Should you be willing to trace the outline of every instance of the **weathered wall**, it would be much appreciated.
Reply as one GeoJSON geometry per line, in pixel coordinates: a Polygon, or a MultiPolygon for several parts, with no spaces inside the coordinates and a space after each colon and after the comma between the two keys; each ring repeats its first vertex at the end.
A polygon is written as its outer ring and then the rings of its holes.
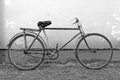
{"type": "MultiPolygon", "coordinates": [[[[71,21],[69,21],[75,17],[78,17],[83,24],[84,27],[83,27],[86,32],[96,32],[101,33],[108,37],[112,43],[114,45],[112,46],[120,49],[120,5],[119,6],[120,2],[119,0],[0,0],[0,49],[2,49],[7,48],[7,44],[8,44],[11,37],[15,34],[21,31],[19,29],[20,27],[24,27],[37,28],[37,26],[36,25],[38,21],[43,20],[50,20],[52,21],[52,25],[49,27],[76,27],[75,25],[73,26],[71,21]]],[[[48,35],[50,40],[50,43],[51,41],[54,48],[57,42],[60,45],[65,42],[68,38],[72,38],[70,37],[76,33],[73,31],[65,31],[63,34],[63,31],[52,31],[54,32],[48,31],[48,35]],[[56,35],[57,33],[57,37],[56,35]]],[[[1,55],[1,59],[3,58],[1,55]]],[[[74,43],[73,41],[72,45],[74,43]]]]}
{"type": "MultiPolygon", "coordinates": [[[[5,11],[4,15],[5,26],[4,30],[0,30],[3,31],[4,31],[6,41],[4,45],[6,46],[12,36],[18,32],[20,32],[19,28],[22,27],[28,27],[37,28],[36,24],[37,24],[38,21],[43,20],[50,20],[52,21],[52,25],[49,27],[77,27],[72,25],[72,21],[69,21],[75,17],[78,17],[83,24],[85,32],[96,32],[101,33],[107,36],[113,43],[114,47],[118,47],[119,49],[120,33],[119,35],[120,27],[119,29],[120,23],[120,5],[119,7],[120,1],[118,0],[77,0],[18,0],[2,0],[0,1],[4,1],[4,5],[5,11]]],[[[66,41],[66,39],[72,37],[67,35],[72,35],[76,32],[67,32],[67,31],[63,34],[62,30],[61,32],[55,31],[57,32],[48,32],[51,42],[55,41],[55,40],[62,43],[66,41]],[[55,33],[59,34],[60,35],[56,37],[55,33]],[[62,39],[63,40],[58,40],[58,38],[62,39]]]]}
{"type": "Polygon", "coordinates": [[[4,26],[5,28],[4,21],[4,7],[3,0],[0,0],[0,48],[6,47],[4,46],[5,42],[5,33],[4,26]]]}
{"type": "MultiPolygon", "coordinates": [[[[5,27],[4,22],[4,17],[3,19],[4,15],[4,3],[3,2],[5,1],[1,0],[0,1],[0,49],[4,49],[6,47],[5,44],[5,34],[4,30],[5,32],[4,27],[5,27]]],[[[5,57],[3,52],[1,50],[0,53],[0,63],[2,63],[4,61],[5,57]]]]}

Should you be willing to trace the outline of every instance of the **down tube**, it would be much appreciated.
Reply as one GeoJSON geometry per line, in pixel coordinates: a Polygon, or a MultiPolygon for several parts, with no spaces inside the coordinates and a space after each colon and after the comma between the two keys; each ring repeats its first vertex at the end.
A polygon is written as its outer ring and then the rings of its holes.
{"type": "Polygon", "coordinates": [[[61,50],[69,43],[79,35],[81,34],[79,33],[77,34],[72,38],[65,44],[58,50],[61,50]]]}

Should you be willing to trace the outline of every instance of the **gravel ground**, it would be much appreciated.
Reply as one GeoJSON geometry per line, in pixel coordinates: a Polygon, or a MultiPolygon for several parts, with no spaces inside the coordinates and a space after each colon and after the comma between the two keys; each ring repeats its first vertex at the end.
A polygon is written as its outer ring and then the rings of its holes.
{"type": "Polygon", "coordinates": [[[34,70],[26,71],[21,71],[15,68],[10,64],[4,64],[0,65],[0,80],[120,80],[120,63],[111,63],[106,67],[100,70],[95,70],[85,69],[84,67],[77,63],[69,62],[65,64],[54,63],[44,64],[43,64],[34,70]]]}

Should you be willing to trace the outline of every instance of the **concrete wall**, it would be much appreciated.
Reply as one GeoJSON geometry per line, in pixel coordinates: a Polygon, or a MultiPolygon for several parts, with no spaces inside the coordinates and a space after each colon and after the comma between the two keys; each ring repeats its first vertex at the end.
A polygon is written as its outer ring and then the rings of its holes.
{"type": "MultiPolygon", "coordinates": [[[[1,5],[4,1],[4,17],[5,25],[4,30],[0,30],[3,31],[4,31],[5,39],[5,44],[2,42],[5,46],[8,44],[9,40],[12,36],[18,32],[20,32],[19,28],[22,27],[38,28],[36,24],[37,24],[38,21],[43,20],[50,20],[52,21],[52,25],[49,27],[77,27],[74,25],[72,25],[72,21],[69,21],[75,17],[78,17],[83,24],[83,27],[86,32],[97,32],[103,34],[109,38],[112,42],[114,46],[119,48],[120,46],[120,27],[119,29],[120,23],[120,1],[118,0],[112,1],[114,0],[18,0],[1,0],[1,5]]],[[[70,31],[72,32],[67,31],[69,32],[65,31],[64,34],[62,30],[61,32],[55,31],[49,31],[48,33],[50,41],[52,42],[56,42],[63,43],[69,38],[72,37],[67,35],[72,35],[76,32],[70,31]],[[56,33],[58,34],[56,37],[56,33]]],[[[52,44],[54,48],[54,46],[56,44],[52,44]]]]}
{"type": "MultiPolygon", "coordinates": [[[[5,31],[4,26],[5,28],[4,22],[5,24],[4,19],[4,3],[3,2],[5,1],[1,0],[0,1],[0,49],[4,49],[6,47],[5,42],[5,31]]],[[[0,63],[2,63],[4,61],[5,57],[5,53],[4,53],[0,51],[0,63]]]]}
{"type": "Polygon", "coordinates": [[[3,0],[0,0],[0,48],[6,47],[4,46],[5,42],[5,28],[4,30],[5,25],[3,24],[5,24],[4,19],[4,9],[3,0]]]}
{"type": "MultiPolygon", "coordinates": [[[[83,27],[86,32],[97,32],[103,34],[109,38],[115,48],[119,48],[120,49],[120,7],[120,1],[118,0],[0,0],[0,49],[7,49],[7,44],[8,44],[11,37],[15,34],[21,31],[18,29],[21,27],[37,28],[37,22],[41,20],[50,20],[52,21],[52,25],[49,27],[77,27],[74,25],[72,25],[72,21],[69,21],[75,17],[78,17],[83,24],[84,27],[83,27]]],[[[69,31],[65,31],[63,34],[63,31],[48,31],[47,35],[48,34],[52,47],[55,47],[56,43],[59,43],[59,45],[67,41],[68,38],[72,38],[70,37],[76,33],[77,32],[69,31]],[[56,35],[57,33],[57,37],[56,35]]],[[[1,53],[1,61],[5,59],[3,57],[4,51],[2,52],[1,53]]],[[[4,52],[6,53],[8,52],[6,51],[4,52]]],[[[74,43],[73,41],[72,45],[74,43]]]]}

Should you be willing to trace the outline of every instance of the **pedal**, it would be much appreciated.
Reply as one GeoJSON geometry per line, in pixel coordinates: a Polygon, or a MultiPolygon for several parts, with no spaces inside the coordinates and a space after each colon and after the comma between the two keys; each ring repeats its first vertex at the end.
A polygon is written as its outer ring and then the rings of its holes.
{"type": "Polygon", "coordinates": [[[48,56],[52,54],[47,52],[46,55],[48,56]]]}
{"type": "Polygon", "coordinates": [[[52,61],[44,61],[44,64],[48,64],[52,63],[52,61]]]}

